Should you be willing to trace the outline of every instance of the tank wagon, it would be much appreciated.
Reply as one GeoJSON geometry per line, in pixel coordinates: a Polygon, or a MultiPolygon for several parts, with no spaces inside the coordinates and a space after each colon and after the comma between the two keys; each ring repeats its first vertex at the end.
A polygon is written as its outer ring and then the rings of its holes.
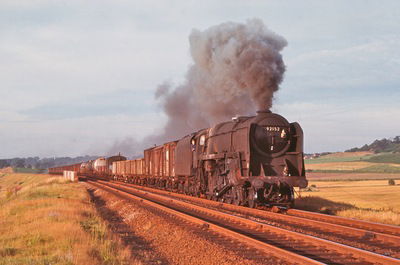
{"type": "Polygon", "coordinates": [[[246,117],[235,117],[231,121],[218,124],[212,128],[204,129],[186,136],[179,140],[170,142],[144,150],[144,157],[140,159],[113,162],[111,174],[113,179],[131,183],[161,188],[196,196],[203,196],[209,199],[253,207],[257,205],[276,206],[291,206],[294,200],[293,187],[305,188],[308,184],[305,175],[303,152],[303,132],[298,122],[290,123],[283,117],[269,111],[259,111],[256,116],[246,117]]]}
{"type": "Polygon", "coordinates": [[[108,157],[100,157],[95,160],[91,160],[86,162],[63,166],[49,168],[49,174],[53,174],[62,175],[64,171],[72,171],[77,172],[77,175],[82,177],[89,176],[95,177],[101,179],[109,180],[109,179],[112,174],[112,166],[114,162],[119,161],[126,160],[126,157],[123,156],[119,155],[108,157]]]}

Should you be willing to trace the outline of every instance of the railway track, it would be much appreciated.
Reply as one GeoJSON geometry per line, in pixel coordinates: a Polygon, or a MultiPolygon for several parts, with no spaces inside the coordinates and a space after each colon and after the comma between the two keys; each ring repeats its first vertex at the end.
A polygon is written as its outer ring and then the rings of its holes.
{"type": "MultiPolygon", "coordinates": [[[[289,263],[306,264],[400,264],[400,260],[395,258],[339,243],[272,225],[265,222],[265,216],[260,216],[262,211],[255,213],[259,210],[235,206],[188,196],[180,194],[173,194],[166,191],[156,190],[144,187],[139,188],[132,185],[127,186],[115,182],[89,181],[90,184],[114,193],[125,196],[160,210],[176,216],[205,229],[242,243],[257,251],[252,253],[260,253],[260,255],[273,256],[285,260],[289,263]],[[234,212],[241,208],[242,213],[234,212]],[[202,200],[203,206],[199,202],[194,200],[202,200]]],[[[379,240],[389,240],[393,244],[399,243],[396,235],[368,231],[374,233],[379,240]]],[[[268,213],[283,217],[299,220],[302,218],[282,214],[268,213]]],[[[357,228],[346,227],[347,231],[356,234],[357,228]]],[[[332,229],[338,224],[324,223],[332,229]]],[[[322,222],[308,219],[308,222],[320,223],[322,222]]]]}
{"type": "Polygon", "coordinates": [[[389,225],[327,215],[297,210],[287,210],[285,214],[222,203],[203,199],[185,195],[147,187],[124,183],[124,185],[154,193],[189,202],[198,205],[210,208],[275,226],[285,229],[318,237],[343,244],[370,251],[391,257],[400,258],[400,227],[389,225]]]}

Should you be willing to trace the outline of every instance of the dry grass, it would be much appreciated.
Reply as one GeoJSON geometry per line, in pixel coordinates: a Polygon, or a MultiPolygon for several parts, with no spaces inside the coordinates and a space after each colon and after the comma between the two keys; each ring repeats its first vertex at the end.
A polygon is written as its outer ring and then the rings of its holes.
{"type": "Polygon", "coordinates": [[[308,186],[315,185],[313,191],[301,192],[302,198],[297,199],[296,207],[302,209],[333,214],[341,216],[391,224],[400,225],[400,180],[396,180],[397,185],[393,186],[388,185],[388,180],[367,180],[363,181],[311,181],[308,186]]]}
{"type": "Polygon", "coordinates": [[[86,191],[80,184],[68,182],[61,178],[47,175],[0,174],[0,264],[128,264],[129,252],[119,241],[112,237],[106,226],[97,215],[96,211],[90,202],[86,191]]]}

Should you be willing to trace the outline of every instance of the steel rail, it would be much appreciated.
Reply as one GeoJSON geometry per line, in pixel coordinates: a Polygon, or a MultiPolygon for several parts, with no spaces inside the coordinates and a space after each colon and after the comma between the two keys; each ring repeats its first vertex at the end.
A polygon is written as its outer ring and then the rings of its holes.
{"type": "Polygon", "coordinates": [[[287,215],[273,212],[228,204],[209,200],[172,192],[131,184],[126,185],[139,189],[142,189],[151,192],[168,195],[177,198],[209,205],[215,208],[227,210],[254,217],[264,218],[283,221],[305,226],[312,226],[326,231],[351,235],[357,237],[361,240],[371,239],[380,241],[384,243],[388,242],[396,246],[400,249],[400,236],[377,232],[373,229],[362,228],[358,228],[347,225],[345,225],[351,221],[357,224],[373,224],[381,228],[388,227],[387,232],[397,231],[398,229],[400,235],[400,227],[397,227],[383,224],[368,222],[360,220],[350,219],[339,217],[338,220],[347,221],[342,224],[337,224],[332,222],[332,220],[336,220],[335,216],[325,216],[322,214],[316,214],[308,212],[296,210],[289,210],[291,214],[287,215]],[[314,220],[314,216],[322,216],[320,220],[314,220]],[[322,221],[322,219],[327,221],[322,221]]]}
{"type": "Polygon", "coordinates": [[[312,246],[317,249],[321,247],[325,248],[324,252],[329,251],[335,251],[335,254],[352,256],[359,260],[371,262],[375,264],[400,264],[400,260],[368,251],[333,242],[331,241],[279,228],[240,217],[207,208],[202,207],[189,203],[183,201],[170,198],[160,195],[119,184],[100,181],[101,183],[124,191],[150,200],[170,206],[179,206],[188,209],[192,209],[203,214],[219,218],[220,219],[229,220],[234,223],[240,223],[258,232],[253,232],[257,234],[261,230],[262,233],[268,233],[280,235],[280,237],[285,238],[287,242],[304,242],[312,246]]]}
{"type": "Polygon", "coordinates": [[[388,234],[400,237],[400,227],[398,226],[391,225],[372,222],[342,217],[310,212],[301,210],[292,209],[287,210],[287,214],[293,216],[306,218],[329,223],[335,224],[352,227],[360,229],[372,231],[374,232],[388,234]]]}
{"type": "Polygon", "coordinates": [[[170,208],[132,194],[117,188],[109,187],[111,186],[98,182],[88,181],[88,183],[98,188],[105,190],[109,192],[118,193],[119,195],[129,199],[151,207],[171,215],[176,216],[186,221],[207,229],[207,230],[215,232],[225,237],[232,238],[241,242],[269,256],[271,256],[296,264],[302,264],[306,265],[311,264],[320,265],[325,264],[294,253],[265,243],[247,236],[206,221],[170,208]]]}

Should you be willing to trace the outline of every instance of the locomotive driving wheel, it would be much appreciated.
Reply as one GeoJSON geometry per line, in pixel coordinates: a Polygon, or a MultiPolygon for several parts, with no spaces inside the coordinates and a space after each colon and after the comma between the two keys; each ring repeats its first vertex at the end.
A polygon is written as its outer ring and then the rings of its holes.
{"type": "Polygon", "coordinates": [[[293,202],[294,195],[293,192],[293,188],[286,184],[282,184],[284,185],[277,186],[275,187],[274,192],[270,198],[269,199],[270,202],[274,203],[291,205],[293,202]]]}

